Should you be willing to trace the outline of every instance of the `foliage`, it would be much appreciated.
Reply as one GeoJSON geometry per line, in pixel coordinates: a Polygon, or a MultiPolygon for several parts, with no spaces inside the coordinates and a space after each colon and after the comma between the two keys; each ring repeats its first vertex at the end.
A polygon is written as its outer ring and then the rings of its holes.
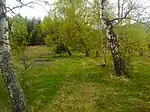
{"type": "Polygon", "coordinates": [[[123,40],[127,42],[123,44],[125,48],[123,48],[125,52],[129,52],[130,54],[135,52],[136,51],[141,52],[145,52],[147,49],[147,35],[145,27],[141,24],[139,23],[134,24],[128,25],[118,28],[119,32],[118,31],[120,40],[123,40]]]}
{"type": "Polygon", "coordinates": [[[28,39],[27,24],[24,18],[19,15],[18,15],[14,16],[15,17],[9,19],[10,30],[9,33],[9,38],[11,43],[10,43],[13,50],[15,50],[19,51],[23,49],[25,49],[25,47],[28,43],[29,37],[28,39]]]}
{"type": "Polygon", "coordinates": [[[96,29],[93,28],[93,23],[91,24],[88,22],[92,21],[91,18],[90,14],[91,14],[90,10],[87,8],[86,7],[86,0],[84,3],[82,0],[74,3],[70,2],[66,0],[67,1],[62,2],[58,1],[57,5],[55,6],[54,11],[55,13],[52,15],[45,17],[42,23],[41,24],[42,33],[45,35],[45,40],[46,44],[50,47],[55,47],[57,43],[58,44],[62,43],[71,48],[74,50],[79,50],[77,51],[85,52],[88,56],[90,51],[100,49],[100,38],[99,38],[101,33],[96,29]],[[61,16],[59,15],[61,12],[61,16]]]}
{"type": "Polygon", "coordinates": [[[30,19],[26,18],[27,24],[27,29],[29,38],[30,36],[29,45],[37,45],[44,44],[43,38],[40,26],[41,20],[42,19],[37,18],[39,19],[34,18],[30,19]]]}
{"type": "Polygon", "coordinates": [[[132,67],[131,57],[137,52],[140,54],[138,55],[143,55],[143,54],[147,49],[147,41],[146,43],[147,34],[145,28],[142,24],[138,23],[136,23],[131,25],[129,24],[128,24],[124,26],[119,26],[116,30],[117,33],[120,46],[120,53],[123,58],[124,62],[124,66],[126,66],[126,71],[125,69],[126,73],[125,71],[126,74],[130,74],[132,70],[133,66],[132,67]]]}

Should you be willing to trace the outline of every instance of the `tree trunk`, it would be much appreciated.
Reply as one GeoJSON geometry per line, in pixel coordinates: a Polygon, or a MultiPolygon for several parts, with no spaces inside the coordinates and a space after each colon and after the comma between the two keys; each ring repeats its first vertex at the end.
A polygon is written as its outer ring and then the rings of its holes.
{"type": "Polygon", "coordinates": [[[114,64],[114,68],[117,76],[121,76],[124,72],[125,70],[123,69],[125,69],[124,65],[123,61],[124,62],[121,56],[120,57],[119,48],[118,40],[117,40],[115,32],[114,32],[112,24],[108,17],[106,10],[107,9],[106,5],[107,6],[106,4],[107,0],[102,0],[101,4],[102,6],[102,20],[107,37],[107,38],[111,52],[113,58],[114,64]]]}
{"type": "Polygon", "coordinates": [[[26,106],[26,102],[23,91],[22,90],[16,78],[16,75],[13,68],[12,62],[12,58],[11,53],[10,46],[8,38],[8,23],[6,13],[6,0],[0,0],[0,67],[4,80],[5,83],[8,90],[10,99],[11,99],[14,111],[15,112],[21,112],[25,110],[26,106]]]}
{"type": "Polygon", "coordinates": [[[100,57],[99,51],[97,49],[96,52],[96,57],[100,57]]]}
{"type": "Polygon", "coordinates": [[[72,55],[72,54],[69,48],[67,46],[67,51],[70,56],[72,55]]]}
{"type": "Polygon", "coordinates": [[[89,52],[86,48],[85,50],[85,53],[88,58],[89,56],[89,52]]]}
{"type": "Polygon", "coordinates": [[[89,55],[89,51],[86,46],[82,37],[81,40],[80,40],[82,45],[83,45],[85,52],[86,56],[89,57],[90,53],[89,55]]]}
{"type": "Polygon", "coordinates": [[[144,51],[140,51],[139,54],[139,56],[143,56],[144,53],[142,52],[144,51]]]}
{"type": "MultiPolygon", "coordinates": [[[[117,17],[120,18],[121,16],[121,2],[122,1],[118,0],[118,12],[117,17]]],[[[118,21],[118,25],[120,21],[120,20],[119,18],[118,21]]]]}

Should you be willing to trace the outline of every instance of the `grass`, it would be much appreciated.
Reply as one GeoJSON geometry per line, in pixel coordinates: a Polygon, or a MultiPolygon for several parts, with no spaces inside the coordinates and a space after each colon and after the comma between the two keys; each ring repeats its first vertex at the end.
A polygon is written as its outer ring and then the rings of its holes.
{"type": "MultiPolygon", "coordinates": [[[[102,68],[99,66],[102,60],[100,57],[86,57],[82,55],[76,54],[72,56],[68,56],[66,55],[62,57],[55,56],[50,53],[48,48],[36,46],[37,47],[29,47],[26,52],[29,58],[29,62],[33,64],[26,74],[26,82],[28,86],[24,86],[21,79],[23,75],[23,68],[14,55],[15,68],[18,77],[28,100],[29,108],[29,112],[150,112],[150,60],[147,56],[143,56],[139,57],[135,56],[133,58],[133,64],[134,66],[132,75],[131,73],[131,78],[117,77],[114,75],[112,67],[108,68],[102,68]],[[34,62],[34,60],[47,60],[45,61],[34,62]]],[[[7,112],[11,111],[11,107],[7,92],[3,81],[0,75],[0,89],[1,87],[0,96],[0,112],[7,112]]]]}

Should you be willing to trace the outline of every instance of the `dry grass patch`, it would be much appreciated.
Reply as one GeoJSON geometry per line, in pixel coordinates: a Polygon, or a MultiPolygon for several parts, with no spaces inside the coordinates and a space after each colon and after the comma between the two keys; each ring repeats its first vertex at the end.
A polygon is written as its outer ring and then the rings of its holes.
{"type": "Polygon", "coordinates": [[[98,98],[98,91],[99,91],[97,87],[92,83],[80,83],[71,82],[67,83],[64,83],[64,84],[60,90],[57,94],[49,108],[46,109],[47,112],[51,110],[51,112],[98,112],[96,108],[95,107],[95,102],[98,98]]]}

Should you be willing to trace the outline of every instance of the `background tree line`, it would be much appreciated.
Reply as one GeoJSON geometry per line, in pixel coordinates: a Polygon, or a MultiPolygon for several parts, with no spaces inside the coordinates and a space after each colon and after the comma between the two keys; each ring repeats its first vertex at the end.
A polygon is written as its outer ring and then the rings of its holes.
{"type": "MultiPolygon", "coordinates": [[[[95,0],[92,2],[80,0],[73,1],[67,0],[57,0],[54,5],[49,14],[42,20],[38,18],[34,18],[30,19],[26,17],[24,18],[19,14],[13,17],[9,17],[9,32],[10,30],[9,37],[11,42],[11,46],[16,49],[24,48],[27,45],[43,45],[45,44],[51,48],[55,52],[58,54],[62,54],[63,52],[67,52],[71,56],[73,51],[78,51],[83,53],[87,56],[94,55],[98,56],[101,54],[106,62],[106,54],[109,48],[109,44],[107,41],[105,33],[102,26],[103,26],[101,15],[101,1],[95,0]]],[[[143,55],[143,52],[148,48],[149,44],[149,35],[148,20],[144,23],[148,25],[141,24],[141,22],[134,22],[128,18],[124,20],[119,20],[119,23],[114,29],[117,36],[122,54],[127,55],[137,52],[141,55],[143,55]],[[128,50],[128,54],[126,54],[127,52],[128,50]]],[[[118,14],[118,18],[124,15],[123,13],[118,5],[118,13],[112,3],[108,2],[107,8],[107,12],[110,19],[116,18],[116,11],[118,14]]],[[[128,2],[123,1],[122,5],[130,10],[130,7],[135,4],[129,0],[128,2]]],[[[134,13],[130,12],[129,18],[134,19],[131,15],[134,15],[134,13]]],[[[134,8],[138,11],[138,6],[134,8]]]]}

